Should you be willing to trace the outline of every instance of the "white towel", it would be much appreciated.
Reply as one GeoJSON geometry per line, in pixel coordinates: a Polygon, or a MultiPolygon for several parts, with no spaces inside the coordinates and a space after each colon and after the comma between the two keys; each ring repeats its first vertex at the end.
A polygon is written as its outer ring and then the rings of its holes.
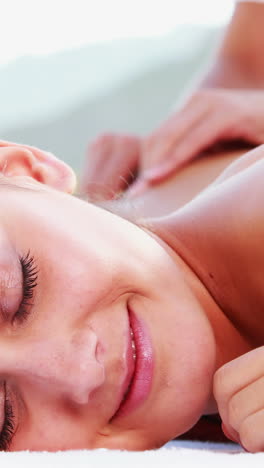
{"type": "Polygon", "coordinates": [[[105,449],[93,450],[81,450],[52,453],[44,452],[28,452],[0,453],[0,466],[7,468],[22,467],[29,468],[101,468],[103,467],[114,468],[118,467],[131,468],[147,467],[156,468],[187,468],[191,467],[234,468],[252,468],[259,467],[263,468],[264,464],[264,453],[251,454],[244,452],[242,448],[234,444],[217,444],[196,442],[180,441],[174,441],[169,443],[161,449],[142,452],[112,451],[105,449]]]}

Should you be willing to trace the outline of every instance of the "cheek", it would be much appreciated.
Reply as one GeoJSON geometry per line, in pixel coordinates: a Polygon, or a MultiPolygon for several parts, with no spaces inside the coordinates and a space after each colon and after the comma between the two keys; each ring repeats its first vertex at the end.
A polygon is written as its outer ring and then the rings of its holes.
{"type": "Polygon", "coordinates": [[[177,436],[185,432],[193,426],[203,413],[204,411],[212,390],[212,381],[215,364],[215,350],[214,341],[211,330],[208,326],[207,322],[201,316],[201,320],[194,320],[187,323],[183,323],[178,328],[177,337],[175,341],[174,350],[171,346],[171,351],[173,356],[172,365],[172,373],[175,385],[175,396],[174,409],[176,404],[178,408],[177,413],[177,421],[180,421],[177,436]]]}
{"type": "Polygon", "coordinates": [[[158,301],[150,301],[140,298],[134,300],[133,306],[147,322],[153,342],[155,353],[155,378],[153,392],[153,401],[148,413],[145,418],[147,422],[146,431],[155,426],[155,440],[167,440],[185,432],[193,426],[202,413],[210,393],[215,358],[214,349],[214,338],[208,322],[198,303],[189,295],[184,296],[173,292],[166,291],[158,301]],[[159,421],[159,425],[153,426],[154,421],[159,421]]]}
{"type": "Polygon", "coordinates": [[[33,427],[29,430],[25,428],[16,436],[11,449],[13,451],[27,450],[36,451],[49,451],[54,452],[60,450],[81,449],[92,448],[89,444],[86,431],[81,429],[79,425],[72,425],[65,429],[65,423],[62,424],[62,428],[56,421],[57,430],[53,432],[54,422],[54,417],[52,421],[43,424],[42,428],[33,427]]]}
{"type": "Polygon", "coordinates": [[[12,447],[12,451],[18,450],[49,451],[76,449],[94,448],[97,439],[98,425],[95,415],[87,414],[84,410],[79,411],[70,406],[66,403],[50,401],[47,397],[42,401],[34,396],[33,391],[30,399],[31,407],[30,416],[23,419],[23,423],[16,433],[12,447]]]}
{"type": "Polygon", "coordinates": [[[95,309],[96,305],[105,295],[112,283],[111,277],[107,276],[104,270],[91,258],[82,254],[83,259],[80,259],[80,255],[63,257],[61,261],[50,253],[48,257],[43,258],[39,266],[38,291],[35,302],[36,310],[38,311],[37,316],[48,322],[80,317],[84,314],[88,315],[95,309]]]}

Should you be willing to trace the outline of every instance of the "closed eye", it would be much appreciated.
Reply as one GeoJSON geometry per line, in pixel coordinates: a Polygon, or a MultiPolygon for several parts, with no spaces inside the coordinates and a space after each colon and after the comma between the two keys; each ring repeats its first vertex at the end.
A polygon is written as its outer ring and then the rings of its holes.
{"type": "MultiPolygon", "coordinates": [[[[18,321],[20,325],[25,322],[30,314],[33,303],[34,290],[37,285],[38,271],[34,257],[29,252],[24,256],[20,257],[20,261],[23,278],[23,297],[18,309],[12,319],[12,324],[18,321]]],[[[4,420],[0,436],[0,450],[7,451],[10,447],[15,430],[15,425],[14,421],[15,419],[11,401],[7,396],[6,383],[4,383],[4,420]]]]}
{"type": "Polygon", "coordinates": [[[13,411],[11,403],[7,397],[6,384],[4,384],[4,413],[5,417],[0,436],[0,451],[8,451],[12,441],[12,439],[14,435],[15,430],[14,417],[13,411]]]}
{"type": "Polygon", "coordinates": [[[37,285],[38,273],[38,269],[34,257],[29,252],[24,256],[20,257],[20,262],[22,271],[23,279],[23,297],[18,309],[12,319],[12,323],[17,322],[21,325],[27,319],[31,311],[33,304],[34,289],[35,289],[37,285]]]}

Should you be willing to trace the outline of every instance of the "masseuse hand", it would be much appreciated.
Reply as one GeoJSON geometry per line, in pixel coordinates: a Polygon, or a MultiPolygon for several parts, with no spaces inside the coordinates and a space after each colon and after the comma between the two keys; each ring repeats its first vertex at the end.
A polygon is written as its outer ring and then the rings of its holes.
{"type": "Polygon", "coordinates": [[[179,110],[175,112],[158,128],[151,135],[144,139],[134,137],[110,134],[100,137],[90,146],[83,181],[84,191],[92,182],[97,184],[97,189],[104,188],[113,192],[126,189],[126,181],[132,171],[137,169],[138,173],[137,179],[128,191],[128,195],[134,196],[140,194],[150,186],[160,183],[168,178],[185,164],[192,160],[204,150],[216,143],[223,141],[242,139],[250,143],[259,144],[264,142],[264,91],[211,88],[199,90],[192,95],[179,110]]]}
{"type": "Polygon", "coordinates": [[[181,166],[187,163],[198,155],[204,150],[216,143],[233,140],[242,139],[250,143],[259,144],[264,142],[264,91],[240,90],[213,88],[209,89],[202,89],[193,94],[181,108],[177,111],[144,141],[140,161],[139,179],[134,186],[134,192],[144,190],[144,186],[153,185],[165,180],[178,170],[181,166]]]}
{"type": "Polygon", "coordinates": [[[222,427],[226,436],[232,440],[241,444],[247,450],[251,452],[264,451],[264,345],[226,364],[217,371],[214,378],[214,394],[222,421],[222,427]]]}
{"type": "Polygon", "coordinates": [[[89,195],[94,199],[100,198],[107,199],[115,198],[116,194],[126,189],[133,178],[139,164],[141,145],[141,139],[135,136],[124,134],[109,133],[98,136],[89,146],[85,163],[81,185],[81,190],[89,195]]]}

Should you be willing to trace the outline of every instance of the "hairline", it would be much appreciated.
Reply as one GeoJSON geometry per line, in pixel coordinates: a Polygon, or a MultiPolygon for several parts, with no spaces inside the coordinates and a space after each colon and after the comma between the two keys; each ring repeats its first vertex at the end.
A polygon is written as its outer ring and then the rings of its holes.
{"type": "MultiPolygon", "coordinates": [[[[146,218],[143,214],[138,212],[138,207],[136,208],[130,200],[127,200],[122,197],[112,200],[98,201],[98,202],[90,200],[87,195],[84,196],[80,194],[68,194],[87,202],[99,208],[103,209],[128,221],[142,229],[146,229],[155,234],[155,230],[150,219],[146,218]]],[[[0,187],[4,187],[11,190],[35,193],[47,193],[47,185],[43,184],[28,176],[21,176],[7,177],[0,173],[0,187]]],[[[51,191],[58,192],[60,193],[60,191],[49,186],[51,191]]]]}

